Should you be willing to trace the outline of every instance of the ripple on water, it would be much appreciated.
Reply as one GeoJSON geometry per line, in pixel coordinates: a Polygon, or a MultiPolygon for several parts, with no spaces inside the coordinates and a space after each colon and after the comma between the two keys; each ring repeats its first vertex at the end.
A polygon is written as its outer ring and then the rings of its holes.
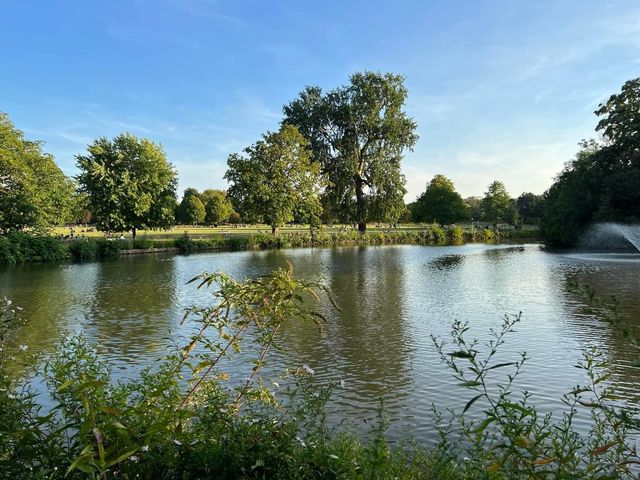
{"type": "MultiPolygon", "coordinates": [[[[501,350],[499,361],[513,361],[525,350],[530,359],[517,386],[532,393],[532,401],[544,411],[560,411],[562,394],[585,380],[582,370],[574,368],[586,347],[595,346],[607,356],[613,373],[612,382],[630,402],[638,404],[639,369],[630,366],[637,353],[594,313],[585,310],[584,300],[569,286],[577,282],[588,284],[603,296],[618,295],[621,320],[635,326],[640,325],[640,256],[616,255],[554,254],[533,246],[474,245],[432,247],[410,246],[238,252],[167,257],[134,256],[113,262],[52,266],[34,265],[0,271],[0,291],[23,307],[28,322],[21,333],[20,343],[28,343],[35,351],[50,351],[60,331],[82,332],[100,345],[100,350],[116,364],[118,376],[126,377],[155,362],[169,350],[169,331],[174,339],[187,337],[193,324],[179,325],[185,306],[210,302],[208,294],[185,283],[203,271],[223,270],[239,279],[265,273],[291,262],[297,275],[311,280],[323,276],[343,310],[337,313],[326,301],[321,308],[330,319],[320,335],[314,325],[292,321],[286,324],[280,341],[286,351],[274,354],[263,374],[273,376],[284,369],[308,364],[316,371],[315,381],[322,384],[344,382],[344,388],[337,388],[329,408],[335,421],[347,420],[363,431],[369,429],[381,399],[392,422],[391,435],[400,436],[406,428],[422,440],[434,440],[430,407],[462,407],[472,395],[459,387],[442,365],[430,337],[447,338],[453,320],[467,321],[471,335],[486,343],[489,329],[498,327],[504,315],[522,314],[522,320],[501,350]]],[[[226,365],[236,382],[247,376],[246,355],[226,365]]],[[[581,417],[578,422],[585,429],[588,420],[581,417]]],[[[495,370],[495,380],[506,372],[495,370]]]]}

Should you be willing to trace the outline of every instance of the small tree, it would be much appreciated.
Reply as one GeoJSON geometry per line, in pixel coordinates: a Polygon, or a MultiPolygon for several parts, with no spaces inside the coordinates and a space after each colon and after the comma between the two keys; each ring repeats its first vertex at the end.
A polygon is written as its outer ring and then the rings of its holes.
{"type": "Polygon", "coordinates": [[[321,212],[321,206],[318,198],[320,166],[312,161],[307,141],[294,126],[284,124],[277,133],[266,133],[261,140],[244,150],[246,156],[231,154],[228,159],[228,169],[224,177],[230,182],[229,195],[244,219],[252,223],[264,222],[270,225],[274,235],[278,235],[278,228],[284,224],[293,220],[295,214],[313,224],[317,222],[321,212]]]}
{"type": "Polygon", "coordinates": [[[499,181],[494,181],[488,188],[482,201],[481,206],[482,218],[497,227],[498,223],[504,222],[514,224],[517,220],[517,212],[515,203],[509,195],[504,184],[499,181]]]}
{"type": "Polygon", "coordinates": [[[131,230],[134,239],[139,228],[168,228],[174,221],[175,194],[177,179],[175,170],[167,160],[163,149],[158,145],[146,139],[140,139],[128,133],[119,135],[112,140],[102,137],[88,147],[88,155],[76,155],[78,167],[82,173],[77,177],[82,189],[88,196],[89,208],[98,227],[107,231],[122,231],[131,230]]]}
{"type": "Polygon", "coordinates": [[[225,191],[219,190],[206,190],[202,195],[205,206],[205,222],[208,224],[217,224],[226,221],[234,210],[229,200],[225,191]]]}
{"type": "Polygon", "coordinates": [[[192,195],[183,198],[179,208],[181,220],[184,224],[192,225],[203,224],[205,217],[205,208],[198,196],[192,195]]]}
{"type": "Polygon", "coordinates": [[[450,224],[458,221],[463,220],[467,217],[467,211],[461,196],[456,192],[452,181],[443,175],[436,175],[427,186],[426,190],[420,196],[415,203],[413,210],[413,214],[417,221],[436,222],[440,224],[450,224]]]}

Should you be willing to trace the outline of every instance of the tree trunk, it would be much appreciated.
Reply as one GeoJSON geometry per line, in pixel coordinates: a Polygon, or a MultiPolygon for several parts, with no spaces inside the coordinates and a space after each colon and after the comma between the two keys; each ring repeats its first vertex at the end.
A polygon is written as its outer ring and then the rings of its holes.
{"type": "Polygon", "coordinates": [[[137,230],[136,227],[133,227],[132,232],[132,238],[135,242],[137,230]]]}
{"type": "Polygon", "coordinates": [[[275,226],[272,226],[272,235],[274,236],[278,236],[279,234],[279,227],[275,226]]]}
{"type": "Polygon", "coordinates": [[[356,214],[358,225],[358,229],[360,233],[365,233],[367,225],[366,222],[366,210],[364,194],[363,189],[363,184],[362,180],[358,177],[354,178],[355,183],[356,199],[356,214]]]}

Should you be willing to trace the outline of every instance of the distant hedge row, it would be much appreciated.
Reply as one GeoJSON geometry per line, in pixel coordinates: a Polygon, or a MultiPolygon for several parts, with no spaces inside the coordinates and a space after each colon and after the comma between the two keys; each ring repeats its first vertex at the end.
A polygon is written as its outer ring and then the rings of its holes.
{"type": "Polygon", "coordinates": [[[458,244],[466,242],[491,241],[519,238],[530,238],[538,236],[536,230],[497,232],[491,229],[465,228],[458,226],[444,228],[437,225],[430,225],[418,230],[399,230],[387,232],[372,232],[361,234],[356,231],[329,233],[325,231],[285,233],[277,237],[269,234],[257,234],[246,236],[226,236],[206,238],[193,238],[186,234],[178,239],[151,240],[143,238],[135,240],[78,239],[70,241],[62,241],[50,236],[14,232],[0,237],[0,264],[15,264],[29,262],[52,262],[70,259],[81,261],[87,261],[118,256],[123,250],[143,250],[176,248],[182,253],[217,250],[235,251],[242,250],[303,247],[328,247],[354,245],[429,244],[458,244]]]}

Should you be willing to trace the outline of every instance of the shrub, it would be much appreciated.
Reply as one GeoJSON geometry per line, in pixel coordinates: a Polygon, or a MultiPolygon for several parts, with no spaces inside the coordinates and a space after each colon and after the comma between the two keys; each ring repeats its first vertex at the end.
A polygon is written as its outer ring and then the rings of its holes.
{"type": "Polygon", "coordinates": [[[465,235],[464,229],[460,226],[454,226],[449,229],[448,235],[449,234],[450,241],[455,244],[459,244],[464,242],[464,233],[465,235]]]}
{"type": "Polygon", "coordinates": [[[48,262],[63,260],[69,258],[69,250],[67,244],[53,237],[43,235],[20,232],[13,232],[1,237],[0,246],[0,262],[10,264],[41,261],[48,262]]]}
{"type": "Polygon", "coordinates": [[[96,242],[97,250],[99,257],[107,258],[111,258],[115,257],[123,250],[128,248],[128,241],[124,240],[104,239],[96,242]]]}
{"type": "Polygon", "coordinates": [[[150,249],[154,248],[155,244],[152,240],[145,238],[136,238],[136,239],[132,241],[131,248],[134,249],[141,249],[143,250],[150,249]]]}
{"type": "Polygon", "coordinates": [[[69,249],[71,254],[74,259],[82,261],[86,261],[93,260],[97,257],[98,253],[98,246],[96,242],[91,240],[83,239],[75,241],[69,243],[69,249]]]}

